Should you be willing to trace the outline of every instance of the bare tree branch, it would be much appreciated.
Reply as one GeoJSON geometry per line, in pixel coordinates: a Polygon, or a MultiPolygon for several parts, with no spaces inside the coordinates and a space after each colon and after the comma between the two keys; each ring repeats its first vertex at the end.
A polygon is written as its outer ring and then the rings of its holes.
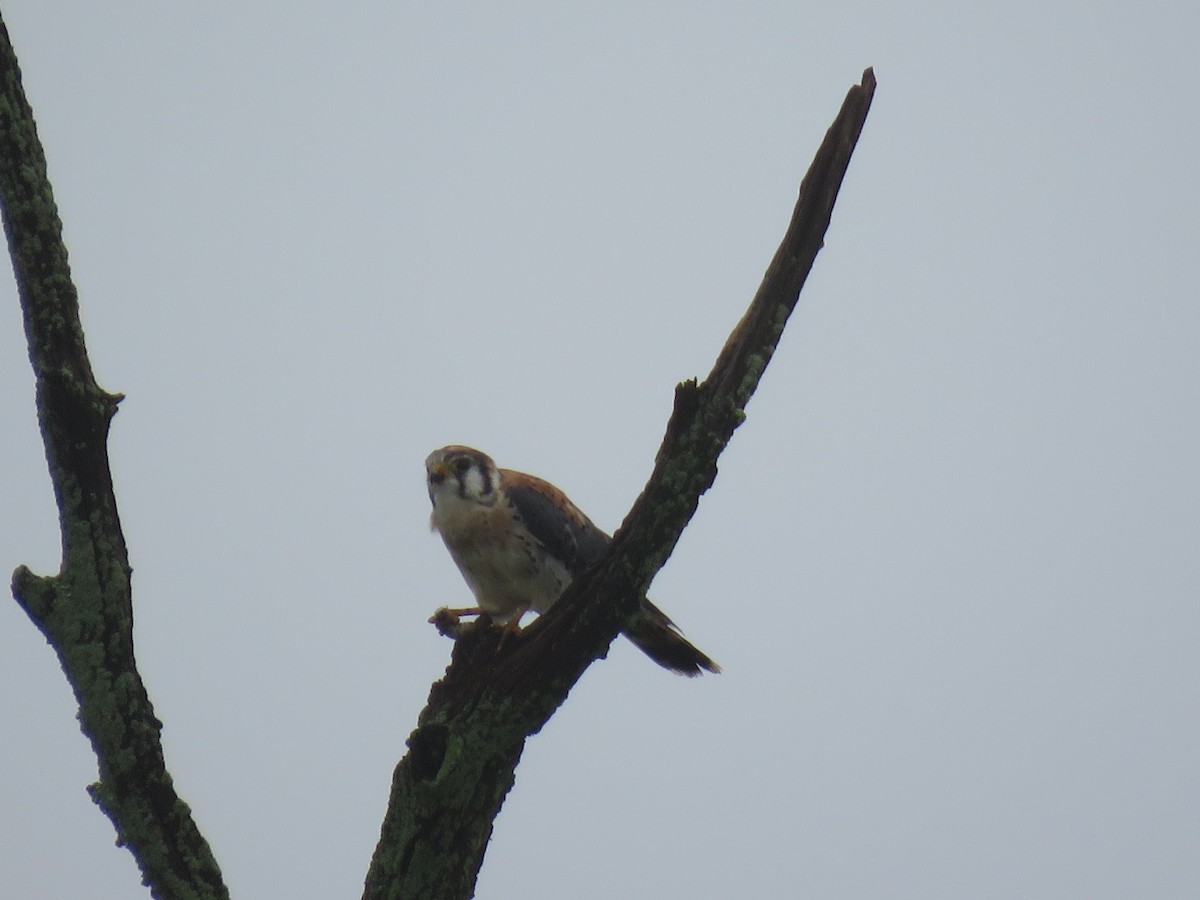
{"type": "Polygon", "coordinates": [[[706,381],[681,383],[652,476],[620,528],[604,561],[570,587],[554,607],[498,653],[494,631],[484,628],[466,629],[456,642],[447,673],[434,687],[394,775],[389,806],[365,884],[365,900],[460,900],[471,897],[494,820],[513,781],[526,738],[540,730],[590,663],[603,655],[667,558],[716,475],[716,460],[745,415],[744,410],[775,349],[829,225],[832,209],[874,94],[875,78],[868,68],[860,85],[852,88],[804,178],[792,221],[750,308],[734,330],[706,381]]]}
{"type": "Polygon", "coordinates": [[[93,377],[46,163],[6,27],[0,19],[0,205],[14,269],[36,383],[38,416],[59,512],[63,557],[58,575],[38,576],[22,565],[13,575],[13,594],[56,651],[80,706],[79,720],[97,755],[100,776],[89,792],[113,822],[120,842],[130,848],[153,895],[160,898],[224,898],[228,895],[216,863],[186,804],[178,797],[164,763],[158,722],[134,662],[130,568],[117,511],[106,448],[107,431],[121,397],[102,390],[93,377]]]}
{"type": "MultiPolygon", "coordinates": [[[[549,612],[497,654],[496,635],[488,629],[468,629],[456,643],[447,673],[433,688],[393,780],[390,803],[364,889],[366,898],[465,898],[472,894],[493,821],[511,785],[527,737],[540,730],[590,663],[602,656],[669,555],[716,473],[716,460],[737,426],[781,335],[828,226],[831,211],[875,90],[872,72],[848,96],[802,184],[792,223],[753,303],[703,383],[681,383],[653,475],[599,565],[577,582],[549,612]]],[[[216,861],[165,769],[158,722],[136,668],[132,637],[131,572],[114,496],[105,440],[121,397],[99,388],[91,369],[45,161],[5,25],[0,19],[0,210],[12,257],[36,382],[38,415],[59,512],[64,560],[56,576],[39,576],[20,566],[13,576],[13,594],[56,651],[80,706],[80,722],[97,755],[100,779],[90,790],[132,852],[153,895],[160,898],[228,898],[216,861]]]]}

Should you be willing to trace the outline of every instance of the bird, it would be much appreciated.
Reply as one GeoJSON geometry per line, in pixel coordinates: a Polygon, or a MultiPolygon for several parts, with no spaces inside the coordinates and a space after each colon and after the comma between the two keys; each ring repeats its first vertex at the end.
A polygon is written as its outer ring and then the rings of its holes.
{"type": "MultiPolygon", "coordinates": [[[[597,526],[557,487],[536,476],[497,467],[490,455],[464,445],[450,445],[431,452],[424,463],[432,508],[430,527],[440,535],[475,598],[477,607],[444,611],[454,615],[485,614],[507,632],[517,631],[521,617],[528,611],[546,613],[573,580],[603,556],[612,538],[597,526]]],[[[626,624],[622,632],[652,660],[670,671],[691,677],[703,672],[720,673],[720,666],[687,640],[668,615],[642,596],[638,610],[626,624]]]]}

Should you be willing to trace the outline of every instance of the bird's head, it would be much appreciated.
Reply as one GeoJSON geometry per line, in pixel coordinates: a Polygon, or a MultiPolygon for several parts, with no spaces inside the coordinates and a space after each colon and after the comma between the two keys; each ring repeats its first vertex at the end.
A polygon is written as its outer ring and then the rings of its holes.
{"type": "Polygon", "coordinates": [[[462,445],[451,445],[435,451],[428,456],[425,464],[430,498],[436,510],[447,510],[459,504],[482,506],[492,506],[496,503],[500,481],[499,472],[493,460],[483,452],[462,445]]]}

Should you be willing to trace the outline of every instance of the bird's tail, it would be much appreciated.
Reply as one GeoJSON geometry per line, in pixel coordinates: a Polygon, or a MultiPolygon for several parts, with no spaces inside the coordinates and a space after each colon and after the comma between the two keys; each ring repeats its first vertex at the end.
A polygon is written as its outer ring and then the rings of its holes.
{"type": "Polygon", "coordinates": [[[703,671],[719,673],[721,668],[711,659],[687,640],[667,615],[645,598],[643,598],[640,611],[631,619],[623,633],[652,660],[667,669],[689,677],[697,676],[703,671]]]}

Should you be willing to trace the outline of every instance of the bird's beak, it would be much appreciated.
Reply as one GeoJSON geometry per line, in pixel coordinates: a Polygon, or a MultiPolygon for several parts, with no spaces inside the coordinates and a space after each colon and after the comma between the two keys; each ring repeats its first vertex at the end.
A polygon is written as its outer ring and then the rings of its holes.
{"type": "Polygon", "coordinates": [[[446,467],[443,463],[439,462],[431,465],[428,469],[428,477],[431,484],[439,484],[446,480],[448,472],[446,467]]]}

